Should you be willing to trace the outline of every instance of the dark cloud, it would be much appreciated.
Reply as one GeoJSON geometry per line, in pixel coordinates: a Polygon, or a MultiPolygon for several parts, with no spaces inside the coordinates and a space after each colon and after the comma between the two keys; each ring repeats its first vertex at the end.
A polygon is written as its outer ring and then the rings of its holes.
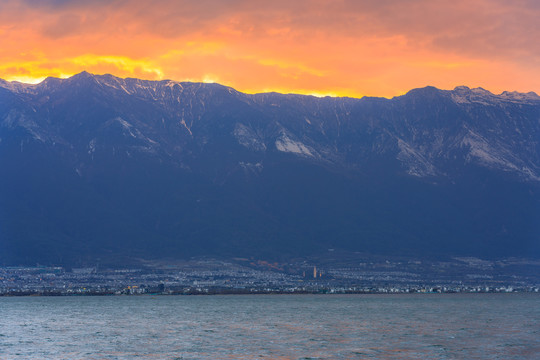
{"type": "Polygon", "coordinates": [[[20,3],[32,8],[37,8],[54,10],[77,9],[90,9],[95,8],[100,6],[109,5],[119,4],[125,2],[120,0],[37,0],[20,0],[20,3]]]}
{"type": "Polygon", "coordinates": [[[188,36],[192,34],[213,34],[225,27],[242,32],[244,36],[268,36],[268,29],[279,27],[290,27],[292,35],[303,36],[318,33],[328,36],[356,38],[402,36],[413,46],[429,46],[438,51],[447,51],[481,57],[488,56],[513,59],[538,58],[540,54],[540,27],[537,22],[540,17],[540,1],[534,0],[456,0],[452,1],[430,0],[277,0],[273,1],[223,0],[160,0],[156,1],[140,0],[39,0],[9,0],[3,4],[5,15],[0,18],[6,24],[19,21],[18,26],[36,27],[46,36],[56,38],[88,32],[110,31],[112,37],[118,28],[132,32],[134,36],[145,34],[169,39],[188,36]]]}

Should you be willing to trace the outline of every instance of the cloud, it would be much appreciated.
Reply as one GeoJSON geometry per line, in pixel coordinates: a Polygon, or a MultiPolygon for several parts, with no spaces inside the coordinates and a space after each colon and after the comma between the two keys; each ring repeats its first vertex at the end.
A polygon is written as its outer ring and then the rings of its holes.
{"type": "Polygon", "coordinates": [[[276,0],[272,2],[247,0],[149,1],[65,1],[61,0],[27,1],[7,0],[0,3],[0,77],[14,77],[18,74],[70,73],[79,71],[110,72],[122,76],[135,73],[148,78],[202,79],[209,74],[229,85],[251,92],[271,89],[356,95],[395,95],[414,87],[431,84],[447,88],[462,84],[481,85],[492,90],[516,89],[526,91],[540,89],[540,30],[536,23],[540,15],[540,3],[530,0],[455,0],[451,2],[438,0],[276,0]],[[503,71],[512,76],[500,76],[503,71]]]}

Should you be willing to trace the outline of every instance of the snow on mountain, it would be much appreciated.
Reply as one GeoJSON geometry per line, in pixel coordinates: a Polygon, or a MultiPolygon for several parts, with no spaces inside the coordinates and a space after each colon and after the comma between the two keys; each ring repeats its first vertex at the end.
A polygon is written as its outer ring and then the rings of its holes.
{"type": "Polygon", "coordinates": [[[240,123],[236,123],[233,133],[238,141],[238,143],[244,146],[249,149],[256,151],[266,151],[266,146],[261,138],[255,131],[240,123]]]}
{"type": "Polygon", "coordinates": [[[401,139],[398,139],[398,146],[400,150],[397,156],[397,159],[400,160],[407,169],[407,173],[411,175],[419,177],[430,176],[434,176],[438,174],[436,167],[426,158],[422,151],[414,148],[401,139]]]}
{"type": "Polygon", "coordinates": [[[460,104],[473,103],[477,103],[485,105],[491,105],[497,103],[507,102],[524,103],[540,103],[540,96],[533,92],[526,93],[512,92],[505,91],[499,95],[496,95],[480,87],[472,89],[466,86],[457,86],[451,93],[451,97],[455,102],[460,104]]]}
{"type": "Polygon", "coordinates": [[[279,138],[276,140],[275,145],[278,150],[282,152],[286,152],[306,156],[313,157],[312,153],[306,145],[299,141],[292,140],[285,132],[282,132],[279,138]]]}
{"type": "MultiPolygon", "coordinates": [[[[30,107],[26,111],[13,107],[2,115],[2,126],[8,128],[19,126],[26,129],[35,140],[67,144],[87,152],[89,142],[112,145],[116,141],[115,149],[124,147],[126,151],[162,156],[185,166],[186,155],[209,146],[219,131],[225,130],[241,147],[253,152],[258,162],[263,163],[270,150],[345,167],[356,167],[367,158],[382,156],[392,157],[401,163],[403,171],[415,177],[453,176],[446,168],[450,162],[460,158],[463,164],[470,164],[514,174],[528,181],[540,180],[540,158],[538,146],[540,97],[534,93],[504,92],[498,96],[484,89],[461,86],[449,91],[432,88],[416,89],[404,96],[392,99],[365,98],[361,99],[335,98],[316,98],[311,96],[270,94],[247,95],[218,84],[143,80],[131,78],[124,79],[109,75],[95,75],[84,72],[67,79],[48,78],[41,83],[32,85],[0,80],[0,85],[30,107]],[[74,101],[88,102],[86,114],[77,115],[78,109],[64,121],[75,129],[79,127],[81,134],[64,131],[58,119],[57,109],[74,101]],[[115,130],[105,131],[118,123],[118,135],[130,140],[123,143],[111,137],[115,130]],[[84,136],[83,147],[74,136],[84,136]],[[420,123],[416,114],[429,116],[420,123]],[[455,107],[442,102],[450,98],[455,107]],[[101,114],[89,115],[99,110],[101,114]]],[[[92,154],[97,151],[93,145],[92,154]]]]}

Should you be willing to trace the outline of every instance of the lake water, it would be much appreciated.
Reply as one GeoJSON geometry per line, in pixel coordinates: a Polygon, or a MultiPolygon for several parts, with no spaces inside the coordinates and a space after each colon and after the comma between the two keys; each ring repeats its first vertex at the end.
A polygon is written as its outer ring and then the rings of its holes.
{"type": "Polygon", "coordinates": [[[540,294],[413,294],[403,295],[281,295],[82,297],[48,297],[0,298],[0,359],[371,359],[540,359],[540,294]]]}

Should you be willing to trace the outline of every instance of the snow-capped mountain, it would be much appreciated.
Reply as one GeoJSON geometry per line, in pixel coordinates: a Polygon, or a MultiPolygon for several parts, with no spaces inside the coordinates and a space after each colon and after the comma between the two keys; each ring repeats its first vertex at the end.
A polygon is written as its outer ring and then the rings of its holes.
{"type": "Polygon", "coordinates": [[[459,87],[450,91],[427,87],[393,98],[324,98],[273,93],[250,95],[216,84],[126,79],[84,72],[67,79],[48,78],[36,86],[0,80],[0,161],[3,171],[0,186],[0,261],[58,261],[107,253],[134,256],[186,256],[196,253],[291,255],[334,247],[357,251],[385,252],[389,251],[503,254],[510,250],[522,255],[538,254],[540,167],[540,97],[534,93],[504,92],[498,96],[480,88],[459,87]]]}

